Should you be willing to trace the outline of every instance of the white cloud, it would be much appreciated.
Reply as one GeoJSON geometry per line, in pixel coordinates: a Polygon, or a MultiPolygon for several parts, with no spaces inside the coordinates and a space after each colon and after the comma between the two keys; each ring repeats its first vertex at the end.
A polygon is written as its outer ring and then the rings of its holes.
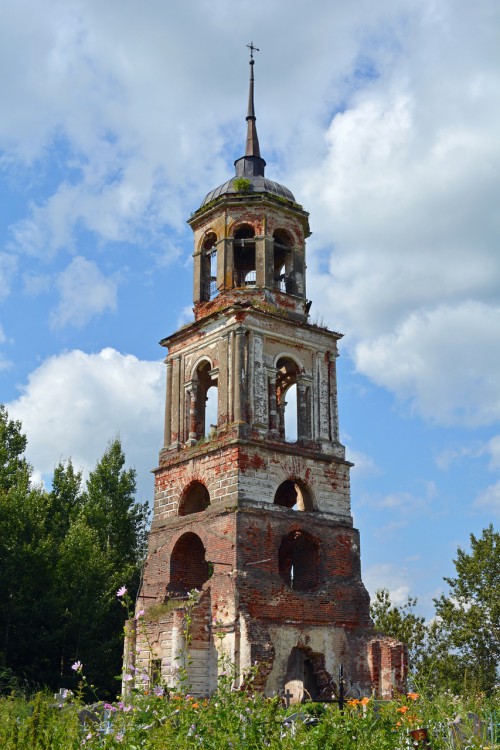
{"type": "Polygon", "coordinates": [[[8,253],[0,252],[0,300],[6,297],[10,293],[11,281],[17,267],[17,259],[8,253]]]}
{"type": "Polygon", "coordinates": [[[500,435],[495,435],[489,442],[486,449],[487,452],[490,456],[490,469],[495,470],[500,469],[500,435]]]}
{"type": "Polygon", "coordinates": [[[84,326],[94,315],[116,310],[117,284],[116,279],[105,277],[100,271],[95,263],[77,255],[58,277],[56,283],[60,293],[60,300],[51,317],[52,324],[57,327],[68,325],[79,327],[84,326]]]}
{"type": "Polygon", "coordinates": [[[356,478],[363,476],[372,476],[380,474],[380,469],[372,457],[367,454],[352,448],[346,443],[346,458],[354,464],[352,471],[355,472],[356,478]]]}
{"type": "Polygon", "coordinates": [[[478,302],[465,302],[456,307],[444,306],[421,313],[411,313],[395,332],[360,342],[355,347],[354,356],[357,368],[378,384],[391,390],[402,400],[409,400],[414,410],[428,420],[442,424],[461,423],[472,426],[491,424],[500,419],[500,348],[498,344],[498,332],[500,328],[500,306],[494,307],[478,302]]]}
{"type": "Polygon", "coordinates": [[[372,598],[374,598],[376,591],[383,588],[389,590],[391,601],[396,605],[401,605],[405,603],[410,592],[410,587],[408,583],[408,576],[406,570],[389,563],[376,563],[363,572],[363,580],[372,598]]]}
{"type": "Polygon", "coordinates": [[[477,497],[474,502],[474,507],[484,509],[490,512],[495,516],[500,516],[500,480],[489,486],[482,492],[477,497]]]}
{"type": "Polygon", "coordinates": [[[500,417],[500,367],[498,341],[500,310],[500,256],[498,252],[499,219],[496,203],[500,188],[500,83],[495,72],[498,65],[498,11],[494,3],[480,2],[476,20],[467,6],[445,2],[438,7],[424,2],[401,32],[399,54],[387,67],[379,66],[377,78],[351,92],[342,111],[333,117],[324,140],[325,158],[302,171],[303,203],[311,209],[311,224],[315,234],[310,243],[309,295],[321,304],[321,313],[336,328],[349,334],[345,340],[360,372],[413,405],[415,413],[438,423],[488,424],[500,417]],[[470,34],[471,23],[476,30],[480,22],[480,34],[470,34]]]}
{"type": "Polygon", "coordinates": [[[131,355],[124,355],[108,347],[95,355],[75,350],[50,358],[31,374],[18,399],[6,405],[12,419],[20,419],[28,438],[27,457],[39,475],[50,475],[57,461],[71,457],[76,467],[91,470],[104,451],[109,440],[120,435],[128,463],[137,468],[140,489],[149,500],[152,496],[152,480],[149,474],[155,456],[160,448],[164,394],[164,371],[160,362],[142,361],[131,355]]]}

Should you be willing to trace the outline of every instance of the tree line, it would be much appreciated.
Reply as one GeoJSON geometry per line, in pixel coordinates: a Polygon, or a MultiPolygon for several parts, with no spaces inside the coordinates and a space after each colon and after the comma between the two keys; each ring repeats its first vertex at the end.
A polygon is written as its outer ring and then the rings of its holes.
{"type": "Polygon", "coordinates": [[[456,576],[443,578],[450,591],[434,600],[435,616],[428,622],[415,611],[418,598],[410,597],[401,605],[393,604],[386,589],[378,590],[371,606],[371,615],[376,627],[385,633],[399,639],[408,645],[410,661],[410,679],[417,689],[451,690],[455,694],[462,694],[467,691],[492,694],[500,678],[500,536],[491,523],[480,536],[470,535],[470,552],[459,548],[454,561],[456,576]]]}
{"type": "Polygon", "coordinates": [[[147,503],[136,503],[136,470],[125,468],[125,457],[119,439],[112,440],[85,483],[71,461],[61,462],[55,467],[50,492],[33,481],[33,472],[25,456],[27,441],[19,422],[10,420],[5,408],[0,405],[0,682],[13,676],[33,688],[43,685],[55,690],[61,687],[72,687],[75,675],[70,666],[76,661],[84,662],[88,676],[103,697],[116,695],[120,685],[116,678],[121,675],[122,637],[125,613],[116,596],[116,590],[125,583],[132,598],[138,590],[147,537],[148,515],[147,503]]]}

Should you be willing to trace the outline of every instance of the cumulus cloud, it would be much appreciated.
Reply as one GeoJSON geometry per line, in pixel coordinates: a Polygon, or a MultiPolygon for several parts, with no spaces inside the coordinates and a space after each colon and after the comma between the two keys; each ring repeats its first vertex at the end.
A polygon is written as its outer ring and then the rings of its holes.
{"type": "Polygon", "coordinates": [[[6,297],[10,292],[10,287],[12,278],[16,270],[17,266],[16,258],[8,253],[0,252],[0,300],[6,297]]]}
{"type": "Polygon", "coordinates": [[[384,588],[389,590],[391,601],[396,605],[401,605],[405,603],[410,592],[410,587],[408,583],[408,575],[406,569],[387,563],[376,563],[366,569],[363,573],[363,580],[372,598],[374,597],[377,590],[384,588]]]}
{"type": "Polygon", "coordinates": [[[486,510],[496,517],[500,516],[500,480],[489,486],[482,492],[478,496],[475,500],[474,505],[475,508],[486,510]]]}
{"type": "Polygon", "coordinates": [[[443,306],[421,313],[413,313],[392,333],[358,343],[353,351],[357,368],[378,384],[391,390],[401,399],[410,401],[413,409],[428,420],[443,424],[462,423],[471,426],[487,425],[500,420],[500,348],[498,344],[498,332],[500,328],[500,306],[494,307],[478,302],[466,302],[456,307],[443,306]]]}
{"type": "Polygon", "coordinates": [[[116,309],[117,285],[116,279],[108,278],[102,274],[95,263],[77,255],[57,278],[56,284],[60,293],[60,300],[52,315],[52,324],[56,327],[71,325],[78,327],[85,325],[93,316],[116,309]]]}
{"type": "Polygon", "coordinates": [[[71,457],[75,465],[87,471],[93,467],[104,451],[108,441],[118,435],[121,439],[129,465],[136,466],[141,490],[148,500],[152,495],[152,480],[148,476],[161,442],[162,419],[164,395],[164,373],[160,362],[142,361],[131,355],[125,355],[109,347],[94,355],[75,350],[48,359],[31,374],[18,399],[7,404],[10,417],[21,420],[28,439],[27,457],[39,475],[51,475],[56,462],[71,457]]]}
{"type": "Polygon", "coordinates": [[[500,469],[500,435],[495,435],[489,442],[487,446],[486,450],[490,457],[490,469],[495,470],[500,469]]]}
{"type": "Polygon", "coordinates": [[[444,2],[438,8],[424,3],[401,33],[399,55],[388,67],[379,66],[377,76],[351,93],[342,111],[334,115],[324,138],[325,158],[302,172],[304,204],[312,207],[311,221],[315,234],[310,243],[309,294],[320,303],[321,313],[332,325],[349,334],[343,344],[349,347],[358,371],[411,404],[415,413],[439,424],[461,423],[471,426],[491,423],[500,417],[500,361],[497,355],[500,308],[500,257],[498,253],[498,213],[496,202],[500,187],[500,144],[496,134],[500,125],[500,84],[497,77],[498,49],[495,39],[499,18],[493,3],[480,2],[475,22],[469,9],[444,2]],[[481,18],[481,34],[470,34],[471,22],[476,29],[481,18]]]}

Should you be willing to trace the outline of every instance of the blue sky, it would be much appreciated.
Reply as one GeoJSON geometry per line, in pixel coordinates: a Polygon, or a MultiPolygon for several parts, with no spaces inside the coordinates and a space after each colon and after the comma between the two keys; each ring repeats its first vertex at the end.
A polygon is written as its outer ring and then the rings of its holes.
{"type": "Polygon", "coordinates": [[[362,541],[363,576],[371,593],[385,585],[400,603],[408,593],[419,597],[422,613],[432,615],[432,598],[441,591],[457,548],[500,514],[500,257],[499,248],[500,147],[499,6],[494,0],[395,1],[283,0],[165,2],[129,0],[4,0],[0,9],[0,202],[0,393],[12,416],[21,419],[29,441],[28,454],[37,478],[48,480],[55,463],[68,457],[88,472],[113,436],[121,436],[129,462],[136,467],[141,498],[152,498],[152,477],[162,436],[164,377],[160,339],[191,319],[191,235],[186,220],[208,191],[233,174],[232,161],[243,153],[247,88],[247,42],[257,44],[256,101],[259,136],[269,178],[285,183],[309,212],[313,234],[308,243],[308,297],[313,300],[312,318],[344,333],[339,364],[339,392],[342,438],[354,463],[351,504],[362,541]]]}

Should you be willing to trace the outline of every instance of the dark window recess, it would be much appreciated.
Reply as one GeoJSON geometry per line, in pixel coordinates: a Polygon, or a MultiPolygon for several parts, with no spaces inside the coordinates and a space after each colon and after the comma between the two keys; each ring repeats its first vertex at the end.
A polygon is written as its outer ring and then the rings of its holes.
{"type": "Polygon", "coordinates": [[[235,231],[233,242],[233,253],[234,257],[233,266],[233,285],[240,288],[255,287],[256,283],[256,257],[255,234],[253,227],[247,225],[243,225],[235,231]]]}
{"type": "Polygon", "coordinates": [[[168,588],[168,594],[181,596],[186,595],[193,589],[200,589],[209,577],[209,565],[205,557],[205,548],[200,538],[192,532],[187,532],[181,536],[173,548],[170,560],[170,582],[168,588]]]}
{"type": "Polygon", "coordinates": [[[278,488],[275,494],[274,501],[275,504],[285,508],[303,511],[309,511],[314,509],[312,497],[310,491],[304,483],[290,479],[283,482],[278,488]]]}
{"type": "Polygon", "coordinates": [[[150,681],[152,686],[160,685],[162,678],[162,662],[161,658],[152,658],[150,664],[150,681]]]}
{"type": "Polygon", "coordinates": [[[198,481],[193,481],[184,491],[181,498],[178,515],[182,516],[203,511],[210,505],[210,495],[205,485],[198,481]]]}
{"type": "Polygon", "coordinates": [[[316,590],[320,582],[320,550],[318,542],[308,533],[301,531],[294,531],[283,538],[280,546],[278,562],[280,576],[287,586],[294,590],[304,592],[316,590]]]}

